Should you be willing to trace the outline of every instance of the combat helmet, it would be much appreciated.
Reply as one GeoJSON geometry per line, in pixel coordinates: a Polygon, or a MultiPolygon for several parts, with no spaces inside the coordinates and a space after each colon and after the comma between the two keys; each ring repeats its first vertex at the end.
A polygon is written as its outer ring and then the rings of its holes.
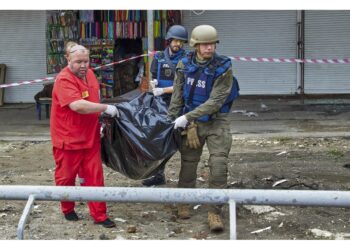
{"type": "Polygon", "coordinates": [[[192,31],[190,41],[190,46],[193,47],[197,44],[204,43],[219,43],[218,35],[216,30],[213,26],[207,25],[198,25],[200,26],[196,26],[192,31]]]}

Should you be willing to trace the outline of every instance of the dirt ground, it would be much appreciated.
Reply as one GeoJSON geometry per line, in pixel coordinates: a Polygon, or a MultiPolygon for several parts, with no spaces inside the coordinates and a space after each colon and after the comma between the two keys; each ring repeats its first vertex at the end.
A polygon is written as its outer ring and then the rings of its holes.
{"type": "MultiPolygon", "coordinates": [[[[350,137],[329,138],[275,137],[265,138],[234,138],[229,161],[229,189],[299,189],[308,190],[350,190],[350,169],[342,166],[350,161],[350,137]]],[[[225,224],[225,232],[216,234],[209,232],[207,224],[207,211],[205,205],[193,205],[192,216],[189,220],[176,219],[174,204],[116,203],[111,202],[107,204],[110,217],[117,223],[117,228],[109,229],[94,225],[84,202],[77,202],[76,211],[81,219],[76,222],[66,222],[60,211],[58,201],[37,201],[31,214],[24,233],[25,239],[55,239],[104,240],[123,239],[132,240],[163,239],[167,240],[186,239],[229,239],[228,205],[224,208],[225,224]],[[137,232],[129,232],[134,225],[137,232]]],[[[350,208],[272,206],[259,206],[237,205],[237,238],[246,240],[261,239],[275,240],[282,239],[350,239],[350,208]]],[[[0,142],[0,185],[53,185],[54,165],[51,148],[51,142],[0,142]]],[[[16,239],[16,229],[26,201],[0,200],[0,240],[16,239]]],[[[131,180],[105,166],[105,186],[135,187],[142,186],[140,180],[131,180]]],[[[180,164],[178,152],[168,163],[166,170],[167,184],[160,187],[176,187],[180,164]]],[[[205,150],[198,168],[197,187],[207,187],[209,169],[207,165],[209,151],[205,150]]]]}

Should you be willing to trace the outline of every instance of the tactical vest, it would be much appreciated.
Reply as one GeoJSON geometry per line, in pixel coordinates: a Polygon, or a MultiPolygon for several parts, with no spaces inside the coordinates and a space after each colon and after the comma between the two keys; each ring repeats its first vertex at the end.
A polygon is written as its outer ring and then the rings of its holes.
{"type": "Polygon", "coordinates": [[[173,86],[173,83],[175,75],[175,69],[177,64],[182,57],[185,56],[185,50],[181,49],[175,54],[171,56],[169,56],[169,51],[168,53],[169,48],[164,51],[156,54],[155,57],[158,63],[157,72],[157,79],[158,83],[157,87],[163,88],[165,87],[169,87],[173,86]]]}
{"type": "MultiPolygon", "coordinates": [[[[219,56],[215,54],[213,59],[204,67],[200,67],[193,62],[193,52],[189,52],[182,60],[184,65],[184,69],[180,70],[184,73],[185,82],[183,88],[183,96],[185,103],[183,114],[187,113],[193,110],[208,100],[214,84],[215,80],[229,69],[231,68],[231,60],[227,57],[223,56],[219,56]]],[[[223,113],[227,113],[229,112],[233,102],[239,95],[239,88],[237,79],[233,76],[233,85],[230,93],[225,102],[218,112],[223,113]]],[[[203,122],[207,122],[212,118],[211,115],[205,115],[198,118],[197,120],[203,122]]]]}

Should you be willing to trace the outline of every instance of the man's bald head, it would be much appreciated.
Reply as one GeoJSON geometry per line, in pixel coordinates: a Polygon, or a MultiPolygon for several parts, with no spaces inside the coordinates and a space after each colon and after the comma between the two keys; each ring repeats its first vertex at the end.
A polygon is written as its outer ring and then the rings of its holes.
{"type": "Polygon", "coordinates": [[[79,45],[75,42],[73,41],[68,41],[65,46],[64,48],[64,52],[66,59],[68,59],[70,52],[71,48],[75,46],[75,45],[79,45]]]}
{"type": "Polygon", "coordinates": [[[85,46],[78,45],[74,45],[74,46],[70,48],[68,60],[68,65],[73,74],[80,78],[84,78],[86,75],[89,65],[89,50],[84,47],[85,46]]]}

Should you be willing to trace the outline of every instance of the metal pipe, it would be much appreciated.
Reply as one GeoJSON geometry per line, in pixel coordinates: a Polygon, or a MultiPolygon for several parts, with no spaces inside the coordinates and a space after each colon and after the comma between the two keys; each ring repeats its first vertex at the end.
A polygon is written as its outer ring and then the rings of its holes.
{"type": "MultiPolygon", "coordinates": [[[[305,11],[303,10],[297,10],[297,58],[300,59],[304,59],[305,57],[305,11]]],[[[298,63],[297,66],[297,85],[299,92],[302,97],[305,93],[305,87],[304,78],[305,64],[303,63],[298,63]]]]}
{"type": "Polygon", "coordinates": [[[230,225],[230,238],[231,240],[235,240],[237,239],[236,226],[237,223],[236,222],[237,217],[236,214],[236,202],[232,199],[230,199],[229,202],[229,207],[230,225]]]}
{"type": "MultiPolygon", "coordinates": [[[[305,59],[305,10],[302,10],[301,13],[301,50],[301,54],[300,58],[303,59],[305,59]]],[[[301,67],[301,94],[304,95],[305,93],[305,64],[302,64],[301,67]]]]}
{"type": "MultiPolygon", "coordinates": [[[[302,21],[302,17],[301,10],[297,10],[296,12],[297,16],[297,25],[296,29],[297,41],[296,48],[297,56],[300,60],[301,56],[302,42],[301,37],[302,21]]],[[[301,91],[301,67],[302,63],[300,62],[296,64],[296,71],[297,83],[296,87],[297,91],[296,94],[300,93],[301,91]]]]}
{"type": "Polygon", "coordinates": [[[29,197],[18,224],[17,231],[17,239],[22,240],[23,240],[24,236],[24,231],[25,225],[27,221],[32,208],[35,200],[35,195],[29,195],[29,197]]]}
{"type": "Polygon", "coordinates": [[[26,200],[30,195],[34,194],[36,200],[95,201],[135,202],[178,203],[192,203],[223,204],[227,203],[232,199],[239,204],[251,204],[262,205],[269,204],[269,205],[316,206],[350,207],[350,191],[330,191],[288,190],[231,189],[213,189],[157,188],[127,187],[90,187],[68,186],[0,186],[0,199],[17,200],[26,200]]]}

